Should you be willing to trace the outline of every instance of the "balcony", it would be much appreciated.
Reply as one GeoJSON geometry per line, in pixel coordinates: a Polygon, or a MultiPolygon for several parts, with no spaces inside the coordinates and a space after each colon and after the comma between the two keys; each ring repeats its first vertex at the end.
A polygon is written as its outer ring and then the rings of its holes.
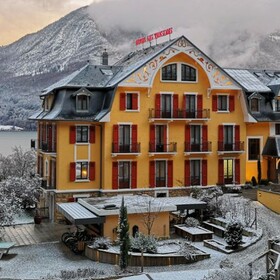
{"type": "Polygon", "coordinates": [[[230,143],[218,142],[218,152],[219,154],[230,153],[243,153],[245,152],[244,147],[244,142],[242,141],[235,141],[237,142],[230,143]]]}
{"type": "Polygon", "coordinates": [[[42,152],[51,153],[55,153],[56,151],[56,143],[52,143],[52,145],[51,145],[47,142],[41,142],[41,147],[40,147],[42,152]]]}
{"type": "Polygon", "coordinates": [[[185,154],[198,153],[211,153],[212,151],[212,142],[205,141],[207,142],[198,143],[196,144],[188,142],[185,142],[185,151],[184,149],[185,154]]]}
{"type": "Polygon", "coordinates": [[[141,143],[134,143],[125,145],[121,145],[118,143],[114,143],[113,141],[112,146],[112,156],[123,155],[139,155],[141,152],[141,143]]]}
{"type": "Polygon", "coordinates": [[[177,153],[177,143],[173,142],[165,144],[163,144],[149,143],[149,154],[151,155],[160,154],[173,155],[177,153]]]}
{"type": "Polygon", "coordinates": [[[170,111],[163,110],[149,109],[149,120],[152,121],[160,119],[161,120],[188,120],[208,120],[210,117],[210,110],[208,109],[197,110],[191,111],[183,110],[179,109],[170,111]]]}

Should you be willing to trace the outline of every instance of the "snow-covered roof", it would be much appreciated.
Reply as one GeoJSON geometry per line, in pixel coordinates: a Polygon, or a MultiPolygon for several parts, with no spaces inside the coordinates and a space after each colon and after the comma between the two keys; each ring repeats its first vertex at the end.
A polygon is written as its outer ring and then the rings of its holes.
{"type": "Polygon", "coordinates": [[[263,83],[255,76],[247,70],[243,69],[224,69],[230,76],[246,89],[246,91],[251,92],[256,92],[254,91],[261,92],[269,92],[272,90],[263,83]]]}

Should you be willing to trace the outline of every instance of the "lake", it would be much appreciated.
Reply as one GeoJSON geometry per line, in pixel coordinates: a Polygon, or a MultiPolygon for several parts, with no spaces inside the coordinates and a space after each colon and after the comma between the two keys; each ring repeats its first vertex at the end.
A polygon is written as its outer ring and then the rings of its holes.
{"type": "Polygon", "coordinates": [[[25,150],[29,150],[31,146],[30,143],[32,138],[33,139],[37,139],[37,132],[35,131],[0,131],[0,152],[3,156],[7,156],[13,152],[12,149],[16,146],[20,146],[25,150]]]}

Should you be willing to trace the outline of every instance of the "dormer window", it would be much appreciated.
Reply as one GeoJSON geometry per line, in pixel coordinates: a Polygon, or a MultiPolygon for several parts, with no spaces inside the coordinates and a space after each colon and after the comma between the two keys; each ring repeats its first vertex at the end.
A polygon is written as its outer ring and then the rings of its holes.
{"type": "Polygon", "coordinates": [[[276,99],[275,102],[275,110],[276,112],[280,112],[280,100],[278,99],[276,99]]]}
{"type": "Polygon", "coordinates": [[[260,99],[256,98],[252,98],[250,102],[251,111],[254,112],[259,112],[260,110],[260,99]]]}
{"type": "Polygon", "coordinates": [[[76,110],[82,112],[87,112],[89,108],[89,96],[86,94],[85,94],[81,93],[83,94],[78,94],[76,97],[76,110]]]}

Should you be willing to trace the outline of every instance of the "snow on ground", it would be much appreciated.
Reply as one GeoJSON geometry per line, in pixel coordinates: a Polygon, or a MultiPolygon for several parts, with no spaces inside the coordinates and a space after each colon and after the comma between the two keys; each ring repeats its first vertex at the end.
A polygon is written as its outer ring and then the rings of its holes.
{"type": "MultiPolygon", "coordinates": [[[[7,256],[4,256],[0,262],[0,278],[10,278],[14,279],[19,278],[26,278],[31,279],[38,278],[42,276],[53,275],[59,275],[61,270],[73,270],[89,268],[95,268],[103,271],[108,275],[115,275],[117,268],[116,266],[94,262],[83,256],[74,255],[63,243],[50,243],[37,245],[18,247],[13,248],[7,256]]],[[[211,258],[191,264],[174,266],[158,267],[144,267],[144,273],[149,275],[153,279],[181,279],[189,279],[202,280],[201,276],[210,271],[220,269],[220,262],[227,259],[233,264],[233,268],[239,268],[247,265],[267,250],[267,243],[269,238],[279,235],[280,229],[280,216],[272,212],[257,202],[253,202],[253,206],[258,209],[258,227],[263,228],[263,235],[262,239],[245,250],[227,255],[203,246],[199,243],[194,243],[204,251],[211,254],[211,258]],[[162,272],[170,272],[166,274],[162,272]]],[[[253,268],[254,272],[264,267],[265,261],[263,258],[261,261],[253,263],[253,268]]],[[[143,280],[146,278],[140,278],[136,280],[143,280]]]]}

